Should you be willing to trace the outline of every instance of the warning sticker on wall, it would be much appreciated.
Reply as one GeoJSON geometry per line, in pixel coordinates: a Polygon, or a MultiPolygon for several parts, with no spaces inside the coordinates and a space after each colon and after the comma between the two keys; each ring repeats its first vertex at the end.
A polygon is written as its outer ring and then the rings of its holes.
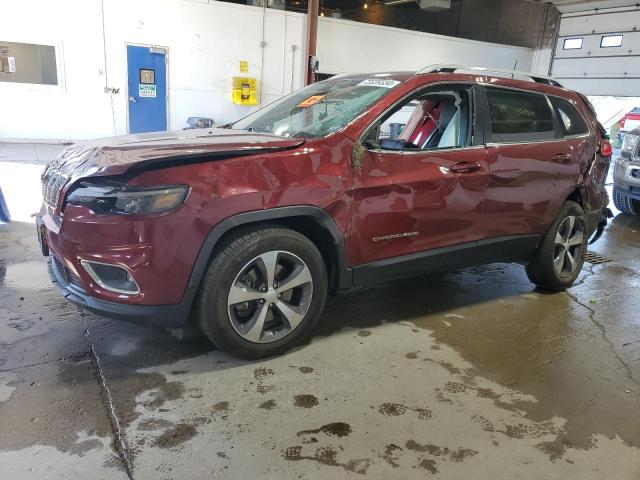
{"type": "Polygon", "coordinates": [[[242,61],[241,59],[240,64],[240,72],[243,73],[248,73],[249,69],[249,62],[247,61],[242,61]]]}
{"type": "Polygon", "coordinates": [[[156,96],[156,85],[143,84],[139,84],[139,97],[148,97],[155,98],[156,96]]]}
{"type": "Polygon", "coordinates": [[[396,80],[382,79],[368,79],[359,83],[358,86],[368,86],[385,88],[389,88],[389,89],[394,87],[401,82],[396,80]]]}

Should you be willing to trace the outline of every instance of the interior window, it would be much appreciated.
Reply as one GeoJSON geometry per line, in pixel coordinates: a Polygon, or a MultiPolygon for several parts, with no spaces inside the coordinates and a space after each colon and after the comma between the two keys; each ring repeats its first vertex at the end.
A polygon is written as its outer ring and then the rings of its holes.
{"type": "Polygon", "coordinates": [[[428,150],[460,147],[469,145],[470,121],[469,94],[463,90],[429,92],[413,98],[402,104],[381,120],[378,127],[369,139],[381,148],[389,150],[428,150]]]}
{"type": "Polygon", "coordinates": [[[583,39],[584,38],[580,37],[578,38],[568,38],[564,40],[563,49],[566,50],[581,49],[583,43],[583,39]]]}
{"type": "Polygon", "coordinates": [[[530,93],[512,90],[492,88],[486,88],[492,132],[492,140],[496,142],[514,142],[553,139],[555,134],[552,112],[545,96],[537,93],[530,93]]]}
{"type": "Polygon", "coordinates": [[[566,136],[579,135],[588,133],[588,126],[572,103],[564,99],[556,97],[549,97],[553,106],[556,110],[562,131],[566,136]]]}

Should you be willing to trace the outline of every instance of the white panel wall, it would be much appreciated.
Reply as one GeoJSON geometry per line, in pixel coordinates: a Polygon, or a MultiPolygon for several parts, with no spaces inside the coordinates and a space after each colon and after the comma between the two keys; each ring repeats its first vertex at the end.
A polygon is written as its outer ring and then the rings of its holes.
{"type": "MultiPolygon", "coordinates": [[[[234,121],[253,109],[231,104],[231,77],[240,75],[239,60],[249,61],[249,75],[260,79],[262,106],[299,87],[303,84],[306,15],[208,0],[104,0],[105,43],[103,39],[102,1],[98,0],[3,0],[2,21],[0,40],[52,45],[56,46],[60,86],[54,87],[0,83],[0,138],[81,139],[127,133],[127,77],[126,44],[161,46],[168,50],[169,129],[181,129],[190,115],[211,116],[218,122],[234,121]],[[121,90],[119,94],[104,93],[105,86],[121,90]]],[[[391,70],[415,70],[432,63],[472,64],[506,68],[531,69],[533,50],[466,40],[335,19],[320,18],[318,39],[321,70],[328,73],[340,73],[391,70]]]]}
{"type": "Polygon", "coordinates": [[[451,64],[459,64],[511,69],[515,66],[518,70],[531,71],[534,53],[532,49],[495,44],[368,24],[322,17],[319,22],[318,41],[318,54],[320,58],[320,70],[325,73],[355,73],[388,70],[417,70],[425,66],[438,63],[451,64]]]}
{"type": "Polygon", "coordinates": [[[112,118],[107,96],[103,94],[104,82],[103,46],[101,31],[100,3],[96,0],[75,1],[63,0],[53,2],[30,0],[2,2],[3,20],[0,29],[0,41],[9,41],[52,45],[56,47],[58,72],[61,86],[43,86],[0,82],[0,137],[78,138],[98,136],[113,133],[112,118]]]}
{"type": "MultiPolygon", "coordinates": [[[[220,2],[204,3],[170,0],[105,0],[105,14],[108,66],[112,85],[126,87],[127,82],[126,59],[126,44],[156,45],[168,48],[169,76],[169,129],[183,128],[187,118],[194,115],[212,117],[217,122],[233,121],[243,116],[256,108],[235,105],[230,101],[232,76],[251,76],[260,80],[262,103],[267,104],[291,90],[292,60],[291,44],[298,47],[294,69],[294,88],[300,88],[302,80],[302,64],[300,54],[304,37],[305,17],[300,14],[267,9],[263,24],[263,9],[220,2]],[[246,75],[238,72],[241,59],[249,62],[249,71],[246,75]],[[265,40],[263,69],[262,51],[263,26],[265,40]]],[[[116,101],[117,132],[126,132],[127,103],[124,91],[116,101]]]]}
{"type": "Polygon", "coordinates": [[[554,57],[552,73],[554,77],[570,88],[578,90],[588,95],[640,96],[640,30],[640,8],[617,8],[604,11],[567,14],[562,16],[557,44],[554,57]],[[623,42],[621,47],[600,48],[601,36],[610,34],[623,34],[623,42]],[[582,48],[565,50],[564,41],[569,38],[582,38],[582,48]]]}
{"type": "Polygon", "coordinates": [[[168,50],[169,129],[184,128],[187,117],[195,115],[212,117],[219,122],[236,120],[256,108],[233,105],[231,101],[231,77],[250,75],[261,80],[262,105],[302,86],[304,39],[306,15],[267,9],[264,21],[262,8],[211,1],[157,0],[104,0],[106,70],[103,49],[101,2],[97,0],[9,0],[2,6],[10,21],[0,29],[0,40],[56,45],[61,83],[57,88],[0,82],[0,138],[81,139],[127,133],[127,77],[126,44],[163,46],[168,50]],[[105,70],[108,75],[108,87],[120,88],[120,94],[105,94],[105,70]],[[249,61],[249,74],[239,73],[239,60],[249,61]],[[263,24],[264,28],[264,70],[262,64],[263,24]]]}

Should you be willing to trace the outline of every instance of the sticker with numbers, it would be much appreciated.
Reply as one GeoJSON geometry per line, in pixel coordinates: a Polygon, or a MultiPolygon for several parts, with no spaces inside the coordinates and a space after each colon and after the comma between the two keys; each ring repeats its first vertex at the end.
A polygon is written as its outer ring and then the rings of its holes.
{"type": "Polygon", "coordinates": [[[382,79],[368,79],[359,83],[358,86],[367,86],[385,88],[392,88],[398,85],[401,82],[396,80],[382,79]]]}
{"type": "Polygon", "coordinates": [[[146,97],[155,98],[156,96],[156,85],[140,84],[139,85],[139,97],[146,97]]]}

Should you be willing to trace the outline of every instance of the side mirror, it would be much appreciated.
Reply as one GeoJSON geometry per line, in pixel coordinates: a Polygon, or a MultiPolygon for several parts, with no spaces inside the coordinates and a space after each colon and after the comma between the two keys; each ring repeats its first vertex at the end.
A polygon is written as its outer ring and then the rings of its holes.
{"type": "Polygon", "coordinates": [[[362,143],[363,147],[368,150],[378,149],[380,148],[380,144],[373,140],[364,140],[362,143]]]}

